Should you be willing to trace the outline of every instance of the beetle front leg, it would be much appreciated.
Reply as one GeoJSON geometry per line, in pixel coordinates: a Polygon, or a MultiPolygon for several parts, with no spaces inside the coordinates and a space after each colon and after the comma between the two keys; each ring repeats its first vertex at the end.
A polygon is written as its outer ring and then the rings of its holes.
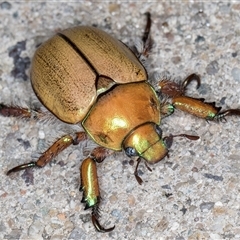
{"type": "Polygon", "coordinates": [[[182,83],[178,83],[168,79],[164,79],[159,82],[158,85],[159,89],[163,95],[164,94],[167,95],[167,96],[172,98],[173,97],[185,95],[185,92],[187,87],[192,81],[196,81],[197,83],[197,88],[199,88],[201,84],[201,80],[198,74],[192,73],[194,74],[191,74],[187,77],[185,79],[182,83]]]}
{"type": "Polygon", "coordinates": [[[11,169],[7,172],[7,175],[12,174],[10,173],[15,172],[26,169],[26,168],[35,167],[43,167],[59,154],[61,152],[72,144],[75,145],[84,140],[87,138],[87,134],[84,132],[80,132],[76,133],[76,136],[74,140],[71,135],[66,135],[57,140],[57,141],[42,154],[38,160],[34,162],[34,161],[24,164],[18,166],[11,169]]]}
{"type": "Polygon", "coordinates": [[[185,96],[179,96],[181,97],[176,97],[172,99],[172,106],[175,108],[191,114],[197,117],[205,119],[208,121],[217,121],[226,120],[225,117],[228,116],[237,115],[235,116],[240,116],[240,109],[229,109],[221,112],[221,107],[217,107],[216,108],[215,103],[209,103],[204,101],[204,99],[197,99],[185,96]]]}
{"type": "Polygon", "coordinates": [[[197,88],[199,88],[201,84],[200,78],[197,74],[193,73],[186,78],[181,84],[174,82],[170,80],[163,80],[159,82],[159,88],[161,92],[171,98],[172,98],[172,103],[163,103],[161,107],[161,112],[164,117],[171,115],[174,111],[176,109],[186,112],[200,118],[213,121],[224,120],[226,116],[231,116],[233,115],[240,116],[240,109],[228,109],[220,113],[221,107],[216,107],[214,101],[213,103],[205,102],[205,99],[199,98],[200,99],[185,96],[185,92],[188,85],[193,81],[197,81],[197,88]]]}
{"type": "Polygon", "coordinates": [[[83,195],[82,202],[86,203],[85,210],[89,208],[92,208],[92,222],[97,231],[102,232],[108,232],[112,231],[115,227],[115,226],[106,229],[101,226],[98,220],[100,217],[99,209],[100,197],[101,199],[100,194],[98,181],[97,172],[96,162],[90,157],[89,157],[83,161],[81,165],[80,170],[81,184],[80,191],[83,191],[83,195]]]}

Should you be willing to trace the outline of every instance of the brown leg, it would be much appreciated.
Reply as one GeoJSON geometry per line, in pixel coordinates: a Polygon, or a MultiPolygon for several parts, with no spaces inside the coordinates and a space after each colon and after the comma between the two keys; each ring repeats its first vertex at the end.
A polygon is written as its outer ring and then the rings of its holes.
{"type": "Polygon", "coordinates": [[[198,117],[203,118],[207,120],[225,120],[226,115],[227,116],[235,115],[240,116],[240,109],[230,109],[220,113],[221,107],[216,107],[214,103],[205,102],[205,100],[203,99],[192,98],[187,96],[185,96],[185,92],[188,85],[193,81],[197,81],[197,89],[201,83],[200,77],[194,73],[190,75],[180,84],[167,79],[165,79],[159,82],[159,88],[161,92],[171,98],[172,98],[172,103],[167,102],[163,102],[161,106],[161,112],[164,117],[171,115],[175,109],[178,109],[198,117]]]}
{"type": "Polygon", "coordinates": [[[142,39],[142,45],[138,48],[136,45],[133,49],[134,52],[138,58],[141,58],[142,56],[146,58],[148,57],[149,53],[151,50],[153,44],[152,41],[150,34],[151,26],[151,14],[149,12],[145,13],[145,14],[147,18],[147,21],[143,35],[141,41],[142,39]]]}
{"type": "Polygon", "coordinates": [[[149,12],[145,13],[146,17],[147,15],[147,22],[144,33],[142,37],[143,45],[143,50],[141,54],[139,55],[142,55],[146,57],[148,57],[150,51],[151,51],[153,43],[152,40],[150,33],[151,27],[151,15],[149,12]]]}
{"type": "Polygon", "coordinates": [[[45,114],[39,109],[33,109],[25,108],[17,106],[7,105],[0,103],[0,115],[7,117],[17,117],[29,119],[35,119],[37,120],[42,118],[45,114]]]}
{"type": "Polygon", "coordinates": [[[66,135],[54,142],[54,144],[45,151],[36,162],[31,162],[24,164],[18,166],[11,169],[7,172],[7,175],[12,174],[10,173],[15,172],[26,169],[26,168],[35,167],[43,167],[59,154],[61,152],[65,149],[72,144],[74,144],[75,145],[84,140],[87,138],[87,134],[84,132],[78,132],[80,133],[76,133],[76,137],[74,140],[70,135],[66,135]]]}
{"type": "Polygon", "coordinates": [[[166,95],[172,98],[172,97],[176,97],[185,95],[185,92],[187,87],[192,81],[196,81],[197,83],[197,88],[199,88],[201,84],[201,82],[200,77],[196,74],[194,73],[185,78],[185,79],[182,83],[178,83],[173,81],[169,79],[164,79],[160,81],[158,85],[161,92],[161,93],[166,95]]]}
{"type": "Polygon", "coordinates": [[[95,161],[99,163],[103,161],[106,157],[111,155],[114,152],[111,150],[107,149],[103,147],[96,147],[91,153],[91,158],[95,160],[95,161]]]}

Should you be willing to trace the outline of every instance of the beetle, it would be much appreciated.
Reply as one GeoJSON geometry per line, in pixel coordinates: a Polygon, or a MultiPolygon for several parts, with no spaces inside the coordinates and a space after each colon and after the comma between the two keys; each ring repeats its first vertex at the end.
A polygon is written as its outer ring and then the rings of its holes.
{"type": "MultiPolygon", "coordinates": [[[[141,60],[142,56],[147,58],[152,45],[150,33],[151,25],[151,14],[146,12],[147,22],[142,39],[143,45],[141,51],[132,51],[123,43],[98,28],[86,26],[78,26],[61,31],[38,47],[33,57],[30,74],[31,84],[36,95],[45,107],[61,121],[72,124],[80,124],[85,131],[75,133],[75,136],[66,135],[59,138],[35,161],[20,165],[9,170],[6,175],[32,167],[43,167],[61,152],[71,145],[76,145],[90,137],[98,145],[82,163],[80,169],[81,185],[80,190],[84,192],[82,202],[86,204],[85,209],[92,208],[92,222],[98,232],[108,232],[113,230],[115,226],[105,229],[99,222],[100,215],[99,211],[100,195],[96,163],[102,162],[105,158],[115,151],[123,151],[131,158],[138,159],[134,174],[139,184],[143,181],[138,175],[137,169],[141,160],[145,160],[146,167],[150,170],[148,164],[155,164],[168,155],[168,151],[175,137],[184,137],[190,140],[196,140],[200,137],[186,134],[170,135],[162,138],[162,131],[160,127],[161,119],[173,114],[174,110],[178,109],[209,121],[223,121],[226,116],[235,115],[240,116],[240,109],[230,109],[223,111],[213,103],[209,103],[202,99],[193,98],[186,95],[187,86],[193,81],[197,81],[197,87],[201,85],[200,77],[196,74],[191,74],[181,84],[167,79],[160,80],[156,91],[148,81],[147,72],[141,60]],[[161,101],[161,96],[168,96],[166,101],[161,101]]],[[[0,112],[1,116],[41,119],[43,112],[38,109],[31,109],[0,103],[0,112]]]]}

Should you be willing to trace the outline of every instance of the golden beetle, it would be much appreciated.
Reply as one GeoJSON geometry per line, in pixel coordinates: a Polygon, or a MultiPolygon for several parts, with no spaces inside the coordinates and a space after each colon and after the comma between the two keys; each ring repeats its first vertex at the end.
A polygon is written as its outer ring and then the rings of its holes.
{"type": "MultiPolygon", "coordinates": [[[[124,150],[129,157],[134,157],[138,160],[135,172],[136,178],[140,185],[143,182],[136,171],[140,162],[144,158],[147,168],[147,163],[154,164],[167,156],[174,137],[185,137],[193,141],[200,137],[185,134],[173,135],[162,138],[162,132],[160,126],[161,117],[167,116],[173,113],[176,108],[207,120],[222,120],[228,115],[240,115],[240,109],[230,109],[222,112],[212,103],[208,103],[201,99],[197,99],[185,96],[185,90],[189,83],[195,79],[200,87],[200,79],[196,74],[192,74],[184,80],[182,84],[167,80],[160,81],[156,92],[149,82],[146,70],[140,60],[141,55],[147,57],[152,44],[150,35],[151,21],[150,14],[147,12],[147,22],[143,38],[143,47],[141,51],[135,53],[122,43],[101,30],[93,27],[74,27],[60,32],[40,46],[33,57],[30,76],[33,89],[39,99],[45,107],[59,119],[69,124],[81,124],[86,132],[77,132],[75,136],[67,135],[61,137],[35,161],[18,166],[9,170],[7,174],[31,167],[43,167],[48,163],[58,154],[70,145],[75,145],[84,140],[89,136],[100,146],[94,149],[88,158],[83,161],[80,168],[81,180],[81,188],[83,195],[82,202],[86,203],[85,209],[92,208],[92,223],[99,232],[108,232],[113,230],[114,226],[106,229],[99,224],[99,209],[100,195],[97,176],[96,162],[101,162],[114,151],[124,150]],[[160,103],[159,94],[167,95],[169,100],[160,103]]],[[[42,112],[38,110],[0,104],[0,114],[4,116],[10,116],[41,119],[42,112]]]]}

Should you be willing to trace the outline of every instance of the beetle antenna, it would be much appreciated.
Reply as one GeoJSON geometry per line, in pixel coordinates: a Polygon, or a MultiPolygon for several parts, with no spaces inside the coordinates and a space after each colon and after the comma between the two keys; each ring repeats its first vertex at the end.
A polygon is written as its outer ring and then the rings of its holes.
{"type": "Polygon", "coordinates": [[[201,137],[198,136],[185,134],[179,134],[177,135],[172,135],[164,137],[163,140],[165,143],[168,149],[169,148],[170,148],[173,142],[173,138],[178,137],[184,137],[190,140],[197,140],[201,137]]]}
{"type": "Polygon", "coordinates": [[[140,158],[137,159],[137,164],[135,168],[134,175],[138,183],[141,185],[143,181],[141,178],[140,176],[139,178],[138,171],[137,170],[142,159],[140,158]]]}

